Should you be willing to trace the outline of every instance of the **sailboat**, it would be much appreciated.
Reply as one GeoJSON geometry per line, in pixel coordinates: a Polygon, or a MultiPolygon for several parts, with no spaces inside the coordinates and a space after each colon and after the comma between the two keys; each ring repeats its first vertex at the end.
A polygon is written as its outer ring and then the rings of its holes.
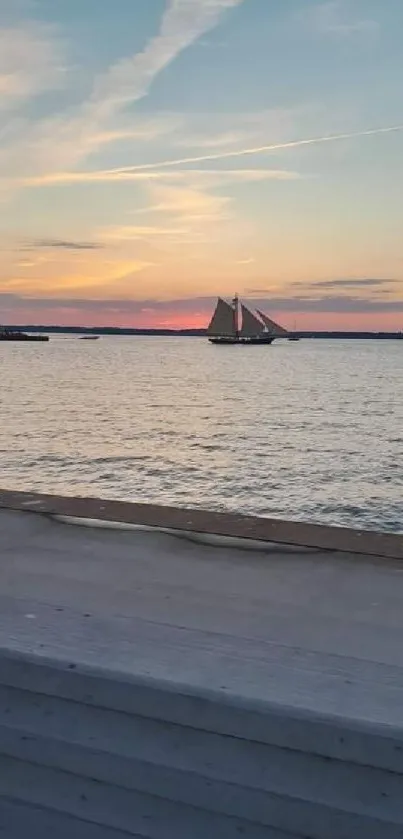
{"type": "Polygon", "coordinates": [[[291,334],[288,338],[289,341],[296,342],[300,340],[300,338],[299,336],[295,334],[296,330],[296,321],[294,321],[294,334],[291,334]]]}
{"type": "Polygon", "coordinates": [[[290,333],[286,329],[259,310],[257,310],[257,314],[264,324],[268,330],[270,332],[276,336],[274,337],[288,337],[290,333]]]}
{"type": "Polygon", "coordinates": [[[223,345],[269,345],[274,341],[276,336],[267,330],[264,323],[241,302],[241,319],[239,315],[239,300],[236,294],[231,304],[218,297],[217,304],[208,328],[207,333],[210,342],[214,344],[223,345]]]}

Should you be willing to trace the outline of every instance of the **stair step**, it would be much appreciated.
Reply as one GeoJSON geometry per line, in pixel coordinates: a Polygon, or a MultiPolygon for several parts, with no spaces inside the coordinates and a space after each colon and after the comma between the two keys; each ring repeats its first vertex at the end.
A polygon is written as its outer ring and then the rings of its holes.
{"type": "Polygon", "coordinates": [[[109,783],[133,787],[146,792],[160,787],[163,796],[198,804],[199,785],[203,784],[210,799],[214,788],[219,789],[218,802],[223,810],[225,805],[224,784],[230,798],[233,789],[243,789],[242,801],[235,797],[234,805],[248,807],[249,798],[268,793],[280,799],[314,802],[338,811],[354,812],[374,818],[403,820],[402,790],[403,775],[323,758],[310,754],[197,730],[150,719],[93,708],[77,703],[0,686],[0,751],[19,759],[36,762],[38,754],[44,764],[104,780],[109,783]]]}
{"type": "Polygon", "coordinates": [[[403,839],[403,759],[401,730],[319,717],[284,708],[226,700],[209,693],[194,695],[174,686],[142,680],[120,680],[117,676],[51,664],[46,662],[0,656],[0,799],[15,801],[44,810],[125,833],[153,839],[235,839],[244,833],[250,839],[353,839],[403,839]]]}
{"type": "Polygon", "coordinates": [[[0,651],[0,684],[48,696],[69,699],[92,708],[103,708],[206,731],[309,753],[403,774],[403,728],[321,715],[300,709],[231,698],[209,691],[193,691],[187,687],[140,677],[135,679],[111,672],[38,657],[0,651]]]}
{"type": "Polygon", "coordinates": [[[53,809],[59,813],[68,814],[78,819],[98,824],[134,835],[144,836],[150,839],[236,839],[243,835],[249,839],[303,839],[303,834],[295,834],[257,824],[249,820],[229,817],[136,791],[124,789],[65,772],[29,763],[0,755],[0,808],[2,798],[19,800],[29,804],[53,809]]]}
{"type": "Polygon", "coordinates": [[[141,835],[119,831],[86,821],[79,820],[67,814],[36,806],[30,806],[19,800],[14,799],[0,798],[0,836],[6,839],[54,839],[150,839],[145,834],[141,835]]]}

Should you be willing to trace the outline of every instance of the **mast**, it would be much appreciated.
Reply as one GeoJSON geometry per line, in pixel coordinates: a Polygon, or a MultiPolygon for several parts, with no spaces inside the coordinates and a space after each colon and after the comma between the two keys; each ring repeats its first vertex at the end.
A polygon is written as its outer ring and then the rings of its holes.
{"type": "Polygon", "coordinates": [[[239,299],[237,294],[235,294],[232,302],[233,306],[233,328],[234,336],[238,338],[239,332],[239,299]]]}

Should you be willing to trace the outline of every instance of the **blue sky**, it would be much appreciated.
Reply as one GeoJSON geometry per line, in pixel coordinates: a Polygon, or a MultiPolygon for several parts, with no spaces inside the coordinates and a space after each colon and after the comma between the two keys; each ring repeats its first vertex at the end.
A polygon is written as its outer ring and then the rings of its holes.
{"type": "Polygon", "coordinates": [[[1,320],[81,323],[204,324],[215,295],[238,292],[265,305],[288,323],[296,316],[302,325],[399,327],[403,321],[402,186],[403,178],[402,49],[403,3],[397,0],[114,0],[2,0],[0,13],[0,236],[4,255],[0,272],[1,320]]]}

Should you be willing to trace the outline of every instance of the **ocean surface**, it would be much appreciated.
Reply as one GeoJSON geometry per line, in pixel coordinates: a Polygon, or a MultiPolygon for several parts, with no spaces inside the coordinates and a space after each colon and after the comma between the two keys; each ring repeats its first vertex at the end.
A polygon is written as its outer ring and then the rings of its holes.
{"type": "Polygon", "coordinates": [[[74,337],[52,337],[49,344],[0,344],[0,487],[4,488],[208,508],[328,524],[403,532],[403,341],[305,340],[295,343],[279,340],[270,347],[216,347],[198,338],[102,337],[98,342],[84,341],[74,337]]]}

